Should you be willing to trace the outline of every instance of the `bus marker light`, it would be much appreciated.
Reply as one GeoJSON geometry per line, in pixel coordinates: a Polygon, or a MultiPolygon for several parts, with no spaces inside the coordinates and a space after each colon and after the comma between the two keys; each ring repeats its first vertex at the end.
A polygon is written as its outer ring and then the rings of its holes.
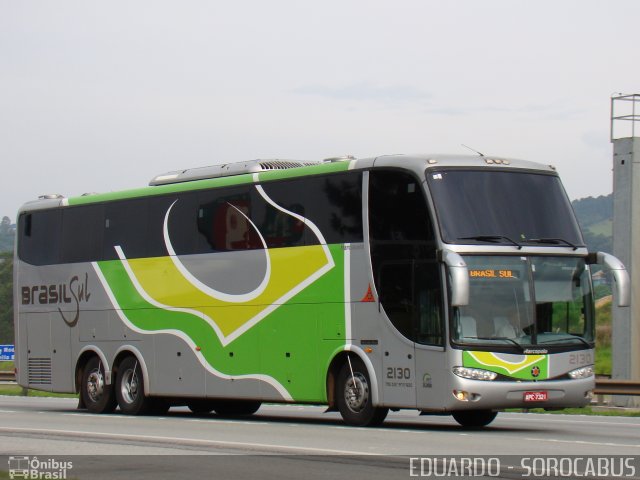
{"type": "Polygon", "coordinates": [[[200,350],[201,352],[201,348],[200,346],[196,346],[195,349],[195,350],[199,352],[200,350]]]}
{"type": "Polygon", "coordinates": [[[366,347],[365,349],[364,347],[364,351],[367,353],[372,353],[373,351],[374,350],[370,347],[366,347]]]}

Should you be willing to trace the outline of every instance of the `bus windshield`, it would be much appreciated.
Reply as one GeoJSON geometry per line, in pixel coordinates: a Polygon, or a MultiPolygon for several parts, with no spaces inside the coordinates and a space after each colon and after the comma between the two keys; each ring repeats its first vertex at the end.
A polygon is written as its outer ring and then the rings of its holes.
{"type": "Polygon", "coordinates": [[[427,179],[434,203],[443,240],[451,244],[484,244],[491,243],[506,244],[552,245],[585,246],[569,201],[559,178],[555,175],[527,172],[492,170],[451,170],[431,171],[427,171],[427,179]]]}
{"type": "Polygon", "coordinates": [[[557,347],[592,348],[594,337],[594,322],[593,301],[589,268],[581,258],[569,257],[532,257],[464,256],[468,266],[470,281],[470,292],[469,305],[455,308],[451,333],[453,343],[475,346],[504,347],[510,350],[534,346],[553,349],[557,347]]]}

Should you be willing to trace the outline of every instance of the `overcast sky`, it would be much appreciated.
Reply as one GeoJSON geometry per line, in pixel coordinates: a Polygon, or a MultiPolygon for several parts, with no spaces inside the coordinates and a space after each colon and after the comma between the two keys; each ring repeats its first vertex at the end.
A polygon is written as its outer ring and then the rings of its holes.
{"type": "Polygon", "coordinates": [[[169,170],[261,158],[319,159],[344,154],[366,157],[394,153],[471,153],[460,145],[464,143],[486,154],[514,157],[556,165],[571,199],[611,193],[610,97],[614,93],[640,93],[640,47],[637,30],[640,0],[560,0],[378,1],[325,0],[321,2],[268,0],[226,1],[59,1],[0,0],[0,164],[2,168],[0,214],[14,218],[19,205],[44,193],[79,194],[145,186],[151,177],[169,170]]]}

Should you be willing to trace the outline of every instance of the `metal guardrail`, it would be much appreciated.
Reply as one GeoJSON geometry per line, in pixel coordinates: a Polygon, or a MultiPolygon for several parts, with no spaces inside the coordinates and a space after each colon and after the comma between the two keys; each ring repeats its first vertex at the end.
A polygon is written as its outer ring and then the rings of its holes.
{"type": "Polygon", "coordinates": [[[11,371],[0,371],[0,381],[15,382],[16,380],[15,373],[11,371]]]}
{"type": "Polygon", "coordinates": [[[623,380],[604,378],[598,378],[596,381],[596,385],[594,390],[594,394],[599,395],[640,395],[640,382],[631,380],[623,380]]]}

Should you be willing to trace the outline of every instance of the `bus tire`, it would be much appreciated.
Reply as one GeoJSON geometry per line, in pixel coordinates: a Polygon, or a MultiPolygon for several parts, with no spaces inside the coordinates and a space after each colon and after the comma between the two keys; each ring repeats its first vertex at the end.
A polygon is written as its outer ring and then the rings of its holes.
{"type": "Polygon", "coordinates": [[[245,416],[252,415],[257,412],[261,405],[261,401],[237,400],[226,400],[224,401],[216,401],[213,408],[218,415],[223,416],[245,416]]]}
{"type": "Polygon", "coordinates": [[[372,402],[371,384],[369,374],[364,364],[360,359],[351,357],[351,368],[348,362],[344,364],[338,376],[336,394],[336,403],[343,419],[348,425],[357,426],[373,426],[380,425],[384,420],[388,413],[388,408],[379,407],[375,407],[372,402]]]}
{"type": "Polygon", "coordinates": [[[130,356],[124,359],[119,365],[116,377],[115,387],[116,399],[122,413],[129,415],[142,415],[148,413],[151,409],[152,399],[145,396],[143,375],[137,358],[130,356]]]}
{"type": "Polygon", "coordinates": [[[117,405],[112,385],[107,385],[105,375],[104,366],[101,361],[96,355],[89,359],[84,368],[81,383],[81,393],[82,401],[89,412],[98,414],[105,413],[110,413],[114,411],[117,405]]]}
{"type": "Polygon", "coordinates": [[[497,412],[490,410],[470,410],[468,411],[457,411],[452,413],[453,418],[462,426],[466,428],[480,428],[488,425],[497,417],[497,412]]]}

